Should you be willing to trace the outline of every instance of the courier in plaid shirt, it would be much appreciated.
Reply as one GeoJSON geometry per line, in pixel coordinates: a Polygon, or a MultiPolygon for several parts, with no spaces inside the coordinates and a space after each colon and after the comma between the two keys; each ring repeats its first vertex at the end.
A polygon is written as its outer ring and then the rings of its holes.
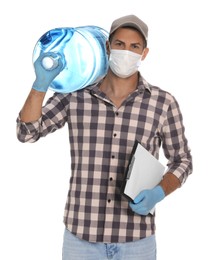
{"type": "Polygon", "coordinates": [[[71,173],[69,190],[66,203],[64,216],[65,230],[63,246],[63,260],[74,259],[130,259],[156,259],[155,228],[155,215],[149,213],[152,208],[169,194],[182,186],[192,171],[192,160],[186,137],[180,108],[174,96],[158,87],[150,85],[142,76],[139,71],[140,62],[146,58],[149,50],[147,46],[148,28],[144,22],[134,15],[128,15],[115,20],[111,26],[109,39],[106,44],[109,66],[107,74],[102,80],[81,90],[66,94],[56,93],[43,105],[44,97],[51,82],[62,69],[62,61],[59,61],[58,67],[53,70],[43,71],[39,57],[35,64],[36,79],[17,120],[17,137],[22,142],[35,142],[67,124],[69,131],[69,137],[71,157],[71,173]],[[141,192],[133,202],[129,202],[120,194],[120,190],[128,162],[135,140],[139,141],[147,150],[157,158],[161,146],[168,161],[168,169],[161,182],[155,188],[141,192]]]}

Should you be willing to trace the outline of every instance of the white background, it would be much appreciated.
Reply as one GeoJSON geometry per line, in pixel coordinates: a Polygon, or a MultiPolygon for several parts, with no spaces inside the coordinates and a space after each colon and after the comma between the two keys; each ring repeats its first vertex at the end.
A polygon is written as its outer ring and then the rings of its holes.
{"type": "Polygon", "coordinates": [[[1,2],[0,10],[1,14],[0,67],[1,92],[0,103],[1,118],[0,137],[1,157],[0,162],[0,260],[7,260],[17,259],[26,260],[61,260],[62,239],[64,227],[62,222],[70,172],[70,164],[67,127],[33,144],[22,144],[16,138],[16,117],[24,102],[34,80],[34,73],[32,63],[32,52],[36,42],[44,32],[57,27],[74,27],[82,25],[96,25],[108,30],[113,20],[123,15],[134,14],[138,16],[149,25],[149,43],[150,53],[140,69],[143,75],[150,83],[158,86],[172,93],[178,100],[183,114],[187,137],[191,148],[194,161],[194,171],[182,188],[178,190],[159,204],[157,208],[157,238],[158,260],[169,260],[210,259],[209,235],[210,231],[209,196],[209,133],[207,124],[209,119],[209,73],[210,47],[209,26],[210,22],[208,0],[160,0],[104,1],[82,0],[72,1],[62,0],[58,1],[52,0],[39,1],[9,0],[1,2]]]}

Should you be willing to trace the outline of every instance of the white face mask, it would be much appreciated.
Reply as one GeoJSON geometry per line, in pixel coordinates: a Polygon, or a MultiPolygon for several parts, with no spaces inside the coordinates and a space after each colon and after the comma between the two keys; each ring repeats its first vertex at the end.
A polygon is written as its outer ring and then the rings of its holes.
{"type": "Polygon", "coordinates": [[[140,65],[141,61],[142,55],[134,53],[134,52],[126,50],[121,50],[111,49],[109,60],[109,64],[111,69],[113,72],[113,73],[122,78],[126,78],[134,74],[138,69],[140,65]]]}

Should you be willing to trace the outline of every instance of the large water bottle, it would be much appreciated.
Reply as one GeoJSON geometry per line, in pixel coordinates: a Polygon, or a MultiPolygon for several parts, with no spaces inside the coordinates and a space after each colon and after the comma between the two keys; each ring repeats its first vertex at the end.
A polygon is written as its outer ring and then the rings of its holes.
{"type": "MultiPolygon", "coordinates": [[[[33,58],[33,64],[41,53],[52,52],[56,54],[58,58],[61,58],[64,64],[64,68],[56,78],[54,79],[49,88],[55,92],[68,93],[78,90],[98,81],[106,74],[108,67],[108,60],[106,52],[106,41],[108,38],[108,32],[102,28],[95,26],[83,26],[74,28],[70,27],[53,29],[45,33],[37,42],[34,48],[32,60],[33,58]]],[[[56,68],[57,60],[50,57],[45,57],[42,62],[42,64],[46,70],[56,68]]]]}

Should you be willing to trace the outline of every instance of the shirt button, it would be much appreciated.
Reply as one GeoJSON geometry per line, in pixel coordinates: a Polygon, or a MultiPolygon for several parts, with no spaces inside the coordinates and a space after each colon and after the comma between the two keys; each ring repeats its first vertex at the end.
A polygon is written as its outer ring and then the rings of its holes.
{"type": "Polygon", "coordinates": [[[108,203],[112,202],[111,201],[111,199],[108,199],[108,203]]]}
{"type": "Polygon", "coordinates": [[[117,112],[114,114],[117,116],[120,114],[117,112]]]}
{"type": "Polygon", "coordinates": [[[116,157],[113,155],[110,157],[113,159],[116,157]]]}
{"type": "Polygon", "coordinates": [[[109,180],[112,181],[113,179],[111,176],[109,180]]]}
{"type": "Polygon", "coordinates": [[[116,137],[117,135],[115,132],[113,136],[116,137]]]}

